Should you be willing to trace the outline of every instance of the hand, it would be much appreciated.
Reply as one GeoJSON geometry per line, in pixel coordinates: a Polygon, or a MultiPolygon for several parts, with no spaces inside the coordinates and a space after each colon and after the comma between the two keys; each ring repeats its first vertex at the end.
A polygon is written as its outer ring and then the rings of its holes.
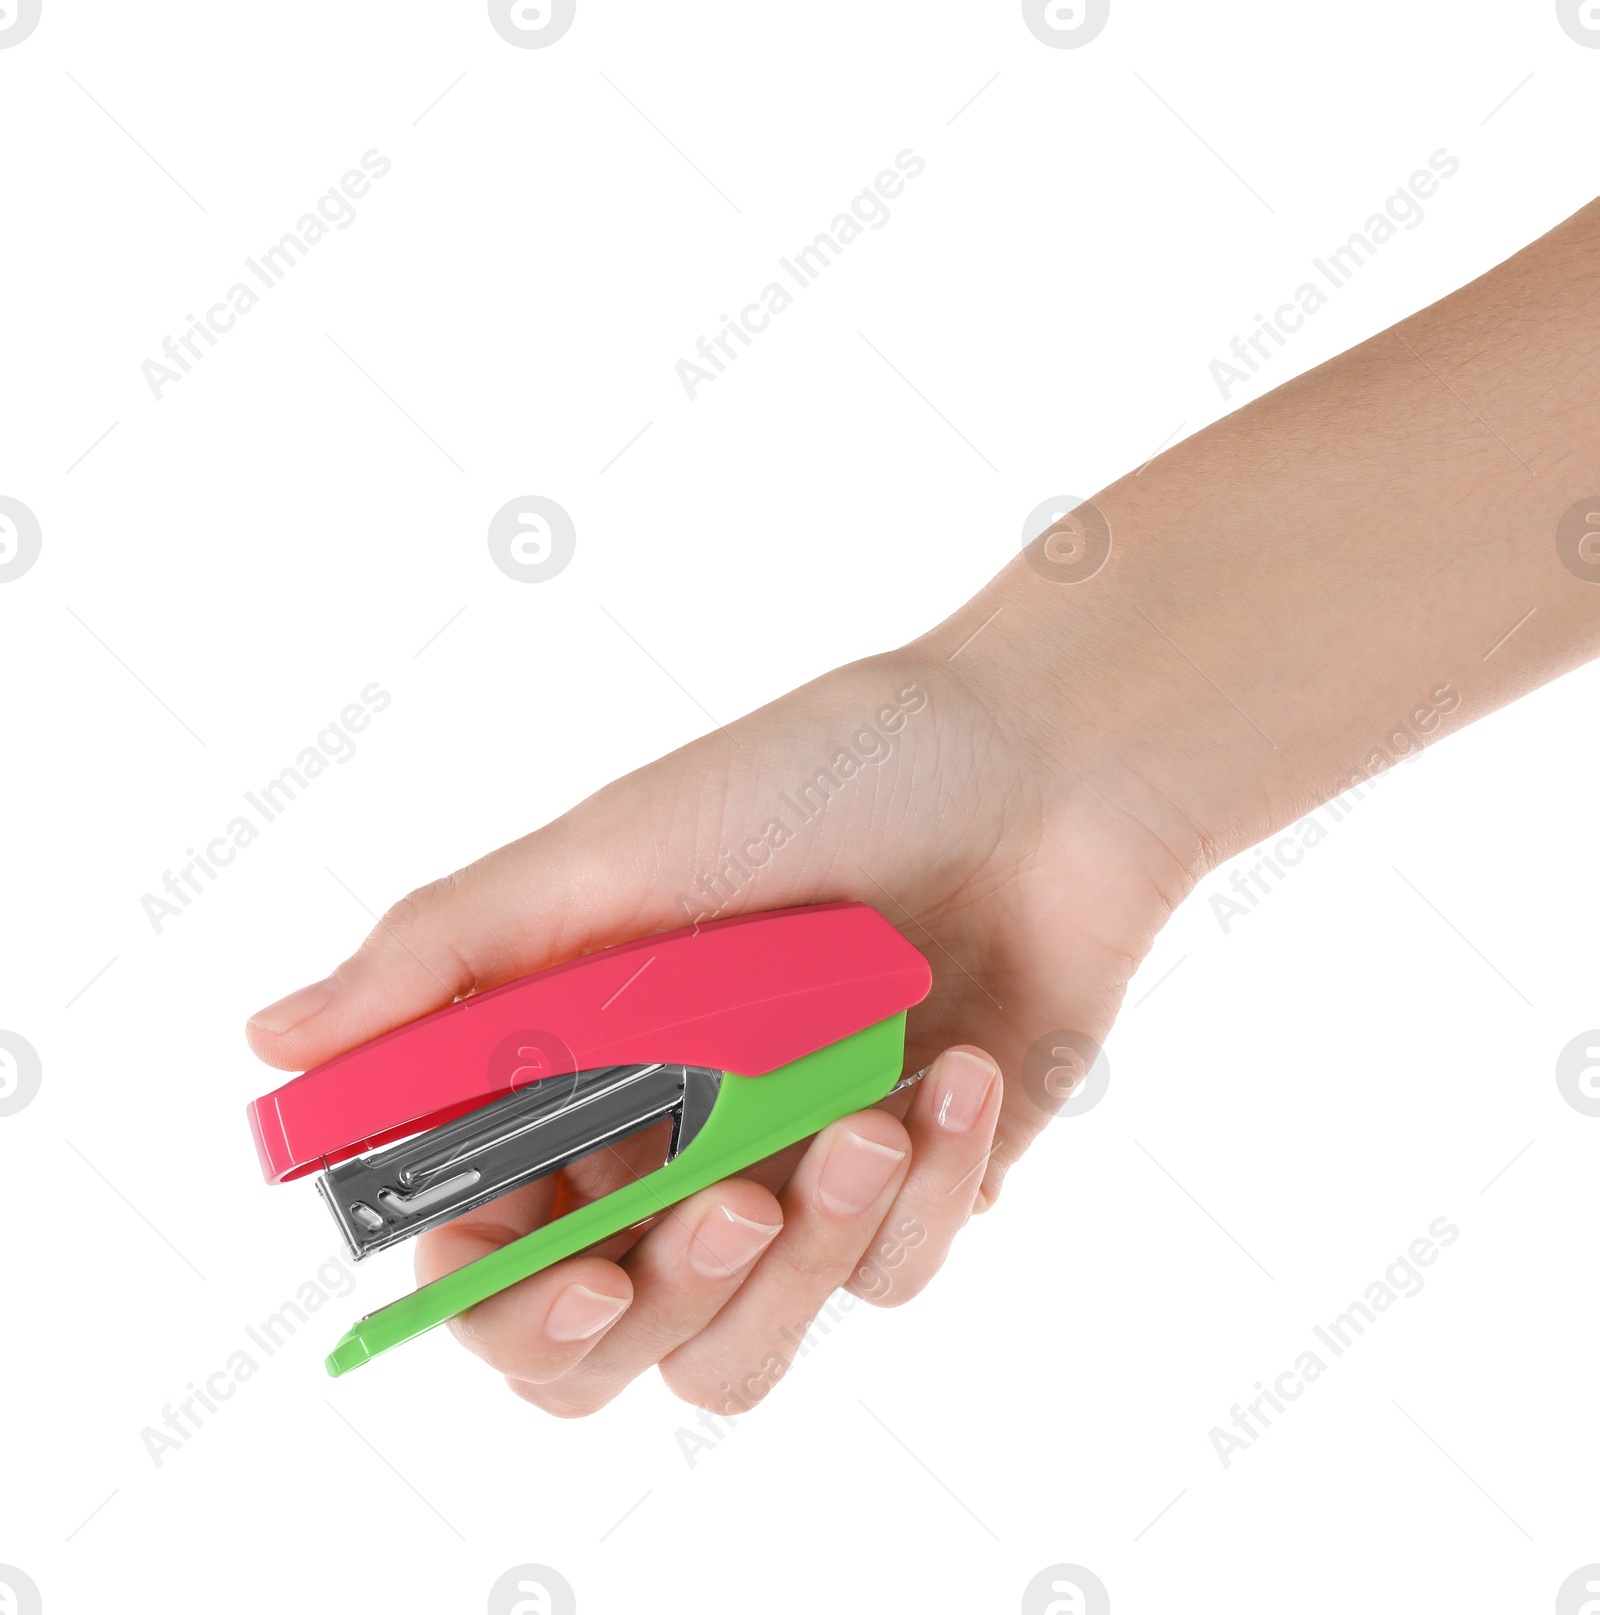
{"type": "MultiPolygon", "coordinates": [[[[1465,289],[1181,443],[1094,498],[1111,545],[1084,578],[1040,537],[967,607],[912,647],[842,669],[612,785],[552,825],[401,901],[335,975],[259,1013],[248,1035],[269,1064],[301,1069],[460,997],[590,950],[708,917],[855,897],[873,904],[931,958],[935,989],[907,1026],[911,1068],[940,1057],[918,1087],[678,1206],[650,1227],[527,1280],[456,1320],[456,1333],[538,1405],[567,1415],[596,1409],[652,1361],[679,1395],[728,1414],[770,1390],[819,1305],[841,1283],[880,1305],[907,1301],[934,1274],[969,1210],[991,1206],[1005,1174],[1066,1095],[1043,1074],[1058,1046],[1093,1052],[1159,927],[1203,872],[1432,740],[1600,652],[1600,595],[1587,535],[1600,416],[1600,306],[1593,294],[1600,202],[1465,289]],[[1515,449],[1487,420],[1515,423],[1515,449]]],[[[626,1169],[604,1153],[421,1240],[418,1273],[431,1280],[618,1184],[626,1169]]],[[[621,1153],[640,1168],[662,1141],[644,1136],[621,1153]]]]}
{"type": "MultiPolygon", "coordinates": [[[[677,1395],[726,1415],[753,1406],[782,1375],[815,1313],[840,1285],[880,1306],[909,1301],[932,1277],[971,1211],[992,1205],[1005,1173],[1071,1089],[1022,1071],[1029,1046],[1062,1030],[1101,1043],[1130,974],[1194,873],[1150,828],[1162,806],[1105,766],[1083,771],[1102,748],[1055,712],[1045,724],[1025,672],[959,649],[972,628],[962,619],[909,650],[842,669],[610,786],[553,824],[400,901],[334,975],[260,1012],[247,1029],[254,1051],[274,1066],[300,1070],[461,997],[592,949],[711,917],[855,897],[874,905],[930,957],[935,989],[908,1021],[908,1070],[933,1063],[914,1088],[678,1205],[651,1224],[521,1282],[454,1320],[455,1333],[527,1399],[561,1416],[593,1412],[654,1363],[677,1395]]],[[[432,1281],[661,1162],[664,1134],[656,1129],[464,1216],[418,1241],[418,1279],[432,1281]]]]}

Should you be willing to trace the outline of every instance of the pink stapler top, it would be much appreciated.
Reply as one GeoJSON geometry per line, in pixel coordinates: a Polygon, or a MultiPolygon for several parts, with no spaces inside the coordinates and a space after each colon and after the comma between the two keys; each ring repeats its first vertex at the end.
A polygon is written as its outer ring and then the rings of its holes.
{"type": "Polygon", "coordinates": [[[248,1105],[250,1122],[266,1179],[277,1183],[319,1170],[398,1138],[437,1126],[531,1082],[604,1066],[661,1061],[759,1076],[910,1007],[927,995],[932,980],[923,956],[871,907],[854,901],[738,916],[612,947],[566,962],[444,1007],[317,1066],[248,1105]]]}

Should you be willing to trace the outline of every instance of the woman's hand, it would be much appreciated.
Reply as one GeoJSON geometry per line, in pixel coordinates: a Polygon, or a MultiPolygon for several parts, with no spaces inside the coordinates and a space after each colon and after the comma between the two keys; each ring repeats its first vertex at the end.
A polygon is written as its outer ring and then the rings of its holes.
{"type": "MultiPolygon", "coordinates": [[[[908,1022],[908,1069],[933,1063],[916,1087],[674,1207],[651,1224],[518,1283],[454,1320],[455,1333],[527,1399],[562,1416],[593,1412],[654,1363],[677,1395],[725,1414],[753,1406],[782,1374],[817,1310],[840,1285],[879,1305],[909,1301],[932,1277],[971,1211],[992,1205],[1006,1171],[1080,1079],[1109,1026],[1128,977],[1194,872],[1119,798],[1068,760],[1068,730],[1022,672],[962,647],[972,625],[962,618],[910,650],[844,668],[608,787],[554,823],[401,900],[332,976],[260,1012],[248,1026],[252,1048],[275,1067],[304,1069],[451,1001],[598,947],[714,917],[853,897],[874,905],[931,959],[935,987],[908,1022]]],[[[513,1193],[420,1239],[418,1279],[434,1280],[660,1163],[664,1137],[659,1128],[513,1193]]]]}
{"type": "MultiPolygon", "coordinates": [[[[592,949],[714,916],[856,897],[874,905],[930,957],[935,989],[909,1019],[909,1065],[938,1060],[918,1087],[678,1206],[648,1229],[526,1280],[456,1320],[457,1333],[529,1399],[562,1414],[593,1410],[653,1361],[680,1395],[726,1413],[751,1405],[781,1373],[816,1309],[839,1283],[881,1304],[908,1300],[934,1273],[969,1210],[992,1205],[1003,1178],[1092,1058],[1154,934],[1202,872],[1446,732],[1600,652],[1593,465],[1600,432],[1599,202],[1468,287],[1177,445],[1042,535],[967,607],[912,647],[842,669],[612,785],[552,825],[403,900],[333,976],[261,1012],[249,1027],[253,1047],[274,1066],[302,1069],[460,997],[592,949]]],[[[418,1270],[430,1280],[624,1181],[617,1158],[602,1154],[423,1238],[418,1270]]],[[[642,1136],[622,1152],[639,1167],[661,1140],[642,1136]]]]}

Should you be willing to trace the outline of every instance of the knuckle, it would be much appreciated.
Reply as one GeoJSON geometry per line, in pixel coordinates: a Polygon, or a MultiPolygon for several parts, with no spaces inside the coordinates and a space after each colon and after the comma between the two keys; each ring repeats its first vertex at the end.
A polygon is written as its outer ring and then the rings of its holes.
{"type": "Polygon", "coordinates": [[[910,1208],[886,1221],[858,1260],[845,1287],[863,1301],[881,1308],[895,1308],[918,1296],[943,1264],[953,1232],[942,1209],[910,1208]]]}
{"type": "Polygon", "coordinates": [[[973,1209],[975,1213],[985,1212],[993,1208],[1000,1196],[1007,1174],[1007,1167],[996,1164],[991,1166],[985,1176],[974,1202],[973,1209]]]}
{"type": "Polygon", "coordinates": [[[569,1383],[566,1379],[558,1379],[546,1384],[537,1384],[508,1375],[507,1383],[516,1394],[551,1416],[565,1420],[581,1419],[598,1412],[614,1399],[618,1389],[584,1382],[569,1383]]]}
{"type": "Polygon", "coordinates": [[[447,917],[449,899],[458,887],[458,876],[450,875],[422,885],[394,902],[383,914],[363,945],[363,952],[397,946],[437,976],[444,979],[457,999],[476,989],[477,973],[452,940],[447,917]]]}
{"type": "Polygon", "coordinates": [[[667,1389],[681,1401],[721,1417],[733,1417],[750,1411],[763,1402],[787,1369],[788,1363],[773,1353],[754,1372],[740,1373],[714,1381],[701,1370],[663,1362],[660,1372],[667,1389]]]}
{"type": "Polygon", "coordinates": [[[845,1286],[852,1294],[874,1306],[887,1309],[901,1306],[921,1293],[942,1262],[942,1255],[906,1260],[904,1251],[891,1255],[870,1253],[859,1262],[845,1286]]]}
{"type": "Polygon", "coordinates": [[[437,899],[431,895],[432,883],[415,889],[391,904],[378,921],[376,934],[387,933],[394,936],[412,936],[425,927],[427,914],[437,905],[437,899]]]}
{"type": "Polygon", "coordinates": [[[520,1399],[547,1412],[547,1403],[546,1388],[512,1375],[505,1375],[505,1384],[520,1399]]]}
{"type": "Polygon", "coordinates": [[[784,1252],[784,1265],[794,1293],[800,1296],[824,1297],[847,1282],[855,1271],[855,1265],[851,1251],[824,1243],[796,1241],[792,1247],[784,1252]]]}
{"type": "Polygon", "coordinates": [[[877,1269],[864,1266],[856,1271],[844,1288],[864,1302],[882,1309],[892,1309],[906,1304],[922,1292],[933,1275],[933,1270],[915,1270],[888,1275],[877,1269]]]}

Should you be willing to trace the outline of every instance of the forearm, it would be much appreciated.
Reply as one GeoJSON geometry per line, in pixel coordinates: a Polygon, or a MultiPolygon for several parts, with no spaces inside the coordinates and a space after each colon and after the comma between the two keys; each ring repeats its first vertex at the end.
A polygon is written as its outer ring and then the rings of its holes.
{"type": "Polygon", "coordinates": [[[1205,864],[1238,849],[1418,747],[1600,653],[1600,549],[1587,567],[1576,548],[1586,524],[1557,525],[1600,489],[1600,202],[1468,287],[1210,427],[1094,497],[1111,530],[1110,558],[1091,579],[1064,583],[1037,543],[924,644],[947,654],[987,618],[992,625],[959,654],[973,676],[1028,693],[1032,721],[1054,722],[1063,766],[1091,775],[1127,770],[1152,787],[1194,832],[1191,860],[1205,864]]]}

